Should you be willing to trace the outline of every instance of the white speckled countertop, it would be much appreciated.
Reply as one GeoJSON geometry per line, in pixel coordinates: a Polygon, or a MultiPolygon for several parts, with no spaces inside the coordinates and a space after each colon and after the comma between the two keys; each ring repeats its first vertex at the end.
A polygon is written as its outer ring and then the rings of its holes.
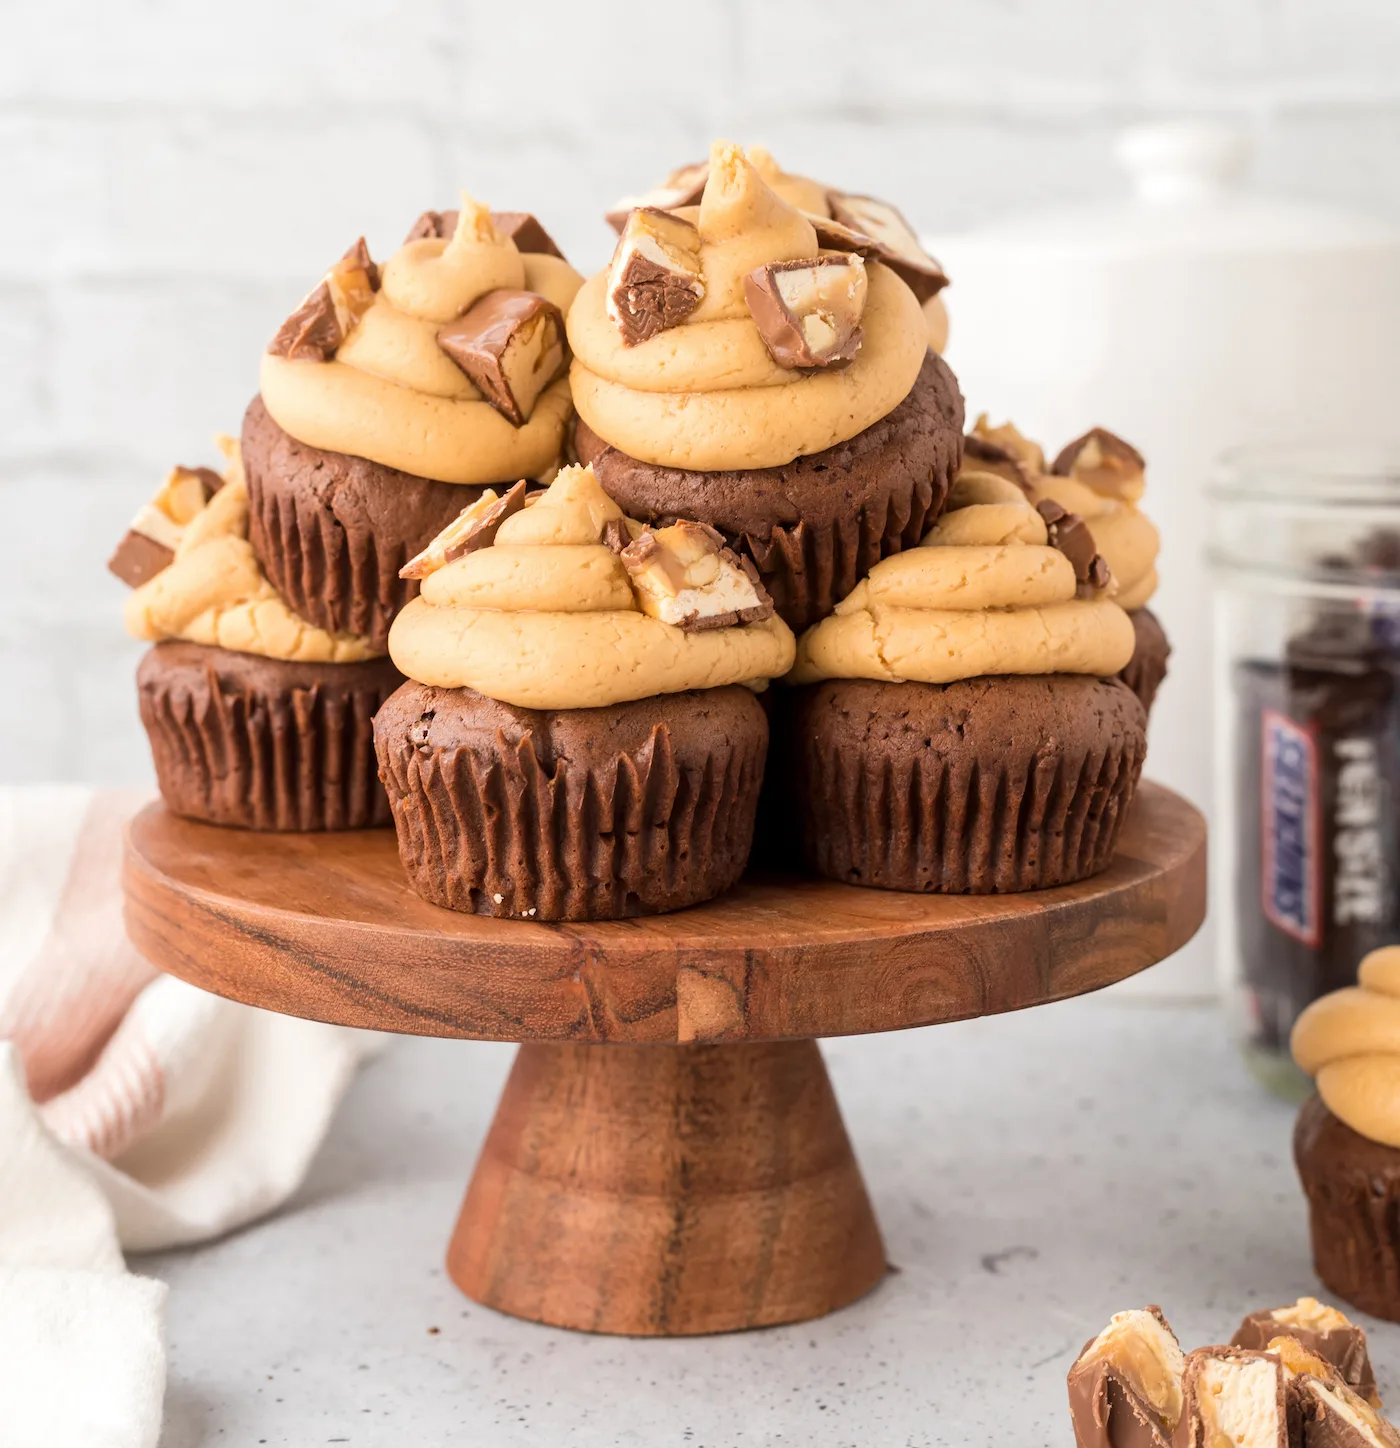
{"type": "MultiPolygon", "coordinates": [[[[1235,1058],[1217,1013],[1200,1007],[1150,1007],[1101,997],[983,1021],[826,1043],[828,1062],[897,1269],[864,1301],[818,1322],[748,1334],[664,1341],[589,1337],[505,1318],[465,1300],[444,1275],[442,1253],[513,1047],[423,1040],[400,1040],[358,1080],[305,1187],[279,1217],[210,1247],[133,1260],[132,1267],[169,1281],[170,1376],[163,1448],[216,1444],[407,1448],[451,1443],[569,1448],[720,1448],[791,1444],[811,1448],[915,1448],[1071,1444],[1062,1380],[1075,1352],[1115,1309],[1159,1301],[1187,1346],[1227,1339],[1244,1311],[1320,1290],[1309,1265],[1304,1207],[1290,1160],[1291,1109],[1264,1096],[1235,1058]]],[[[1383,1394],[1400,1398],[1400,1328],[1368,1323],[1383,1394]]]]}

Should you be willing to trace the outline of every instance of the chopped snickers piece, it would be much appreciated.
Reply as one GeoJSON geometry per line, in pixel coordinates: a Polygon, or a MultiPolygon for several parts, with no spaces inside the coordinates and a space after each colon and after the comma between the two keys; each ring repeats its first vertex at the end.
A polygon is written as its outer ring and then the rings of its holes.
{"type": "Polygon", "coordinates": [[[1040,445],[1027,438],[1010,421],[998,427],[991,426],[988,413],[981,413],[964,440],[965,452],[988,460],[1009,455],[1021,464],[1023,479],[1031,481],[1046,472],[1044,453],[1040,445]]]}
{"type": "Polygon", "coordinates": [[[664,210],[670,210],[698,204],[703,194],[709,171],[709,159],[677,168],[660,186],[635,198],[624,198],[605,214],[605,220],[618,233],[622,232],[632,211],[641,207],[651,207],[664,210]]]}
{"type": "Polygon", "coordinates": [[[378,267],[370,258],[363,236],[345,254],[303,300],[279,330],[268,348],[270,354],[291,360],[324,362],[330,359],[371,304],[380,279],[378,267]]]}
{"type": "Polygon", "coordinates": [[[1303,1297],[1291,1306],[1260,1310],[1245,1317],[1232,1339],[1232,1346],[1267,1350],[1273,1339],[1283,1336],[1294,1339],[1303,1349],[1330,1364],[1347,1385],[1377,1408],[1381,1406],[1364,1328],[1350,1321],[1342,1312],[1311,1297],[1303,1297]]]}
{"type": "Polygon", "coordinates": [[[1067,1382],[1071,1414],[1077,1448],[1168,1448],[1181,1415],[1184,1356],[1176,1338],[1158,1307],[1116,1313],[1106,1328],[1084,1348],[1069,1373],[1067,1382]]]}
{"type": "MultiPolygon", "coordinates": [[[[548,254],[564,259],[562,252],[534,215],[530,213],[511,211],[491,211],[490,215],[492,223],[497,232],[512,240],[521,254],[548,254]]],[[[405,238],[405,243],[428,237],[450,237],[455,230],[459,214],[456,209],[444,211],[425,210],[418,218],[405,238]]]]}
{"type": "Polygon", "coordinates": [[[1375,1407],[1343,1381],[1336,1369],[1291,1336],[1273,1338],[1267,1349],[1282,1365],[1287,1387],[1292,1441],[1310,1448],[1400,1448],[1400,1433],[1376,1411],[1375,1407]]]}
{"type": "Polygon", "coordinates": [[[857,253],[841,253],[763,265],[744,276],[745,294],[751,316],[772,359],[781,367],[792,369],[840,367],[854,359],[863,340],[860,324],[866,299],[867,279],[864,261],[857,253]]]}
{"type": "Polygon", "coordinates": [[[701,275],[700,236],[696,225],[655,208],[645,207],[630,212],[610,264],[607,280],[607,313],[619,329],[625,345],[635,345],[684,321],[699,304],[706,293],[701,275]]]}
{"type": "Polygon", "coordinates": [[[500,288],[485,295],[456,320],[442,327],[436,335],[440,348],[470,378],[491,405],[517,428],[527,422],[541,393],[567,369],[568,357],[563,315],[556,305],[535,292],[500,288]]]}
{"type": "Polygon", "coordinates": [[[707,525],[684,520],[657,530],[646,529],[619,552],[642,612],[690,632],[760,621],[772,615],[775,607],[752,566],[745,568],[717,531],[707,525]]]}
{"type": "Polygon", "coordinates": [[[1282,1361],[1274,1354],[1233,1347],[1206,1347],[1189,1354],[1183,1379],[1183,1410],[1174,1448],[1289,1448],[1288,1380],[1282,1361]]]}
{"type": "Polygon", "coordinates": [[[1144,492],[1145,461],[1141,454],[1127,442],[1103,428],[1094,428],[1065,446],[1052,465],[1053,474],[1076,479],[1103,496],[1130,502],[1137,502],[1144,492]]]}
{"type": "Polygon", "coordinates": [[[224,484],[224,479],[212,469],[176,466],[154,497],[140,509],[108,562],[108,570],[131,587],[139,587],[171,563],[186,525],[207,505],[208,501],[224,484]]]}
{"type": "Polygon", "coordinates": [[[399,577],[407,579],[422,579],[466,554],[491,545],[502,523],[513,514],[522,510],[526,501],[526,482],[522,480],[513,485],[504,495],[498,495],[494,489],[487,488],[478,499],[466,508],[419,553],[399,570],[399,577]]]}
{"type": "Polygon", "coordinates": [[[625,519],[615,518],[604,523],[601,542],[614,553],[620,555],[633,541],[633,536],[625,519]]]}
{"type": "Polygon", "coordinates": [[[1064,554],[1073,566],[1076,580],[1081,587],[1096,592],[1106,589],[1112,580],[1108,565],[1099,552],[1089,527],[1079,515],[1068,511],[1052,499],[1045,499],[1036,504],[1036,509],[1046,524],[1049,544],[1064,554]]]}
{"type": "Polygon", "coordinates": [[[830,192],[828,198],[833,220],[869,238],[883,249],[881,259],[904,280],[922,304],[949,283],[941,265],[923,250],[912,228],[900,212],[892,205],[874,198],[830,192]]]}

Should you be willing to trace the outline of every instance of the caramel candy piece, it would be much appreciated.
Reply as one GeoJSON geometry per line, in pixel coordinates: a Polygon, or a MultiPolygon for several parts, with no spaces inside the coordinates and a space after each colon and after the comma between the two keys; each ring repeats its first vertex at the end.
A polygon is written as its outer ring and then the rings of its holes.
{"type": "Polygon", "coordinates": [[[867,292],[867,277],[863,258],[854,253],[841,253],[763,265],[744,276],[747,305],[769,354],[778,365],[793,370],[845,366],[856,356],[862,339],[860,324],[867,292]]]}
{"type": "Polygon", "coordinates": [[[323,279],[303,300],[279,330],[267,349],[270,354],[291,360],[328,361],[368,308],[379,285],[379,270],[371,258],[362,236],[327,273],[323,279]]]}
{"type": "Polygon", "coordinates": [[[1078,585],[1096,593],[1109,587],[1113,578],[1106,562],[1098,551],[1091,530],[1082,518],[1051,499],[1045,499],[1036,504],[1036,509],[1046,524],[1049,543],[1063,553],[1072,564],[1078,585]]]}
{"type": "Polygon", "coordinates": [[[704,524],[683,520],[659,530],[646,529],[619,552],[642,612],[688,631],[699,631],[759,621],[773,615],[774,606],[750,560],[739,560],[716,530],[704,524]]]}
{"type": "Polygon", "coordinates": [[[1066,1379],[1077,1448],[1167,1448],[1181,1415],[1184,1355],[1160,1308],[1153,1306],[1115,1314],[1106,1328],[1082,1350],[1066,1379]]]}
{"type": "Polygon", "coordinates": [[[488,488],[418,554],[399,569],[399,577],[407,579],[421,579],[463,556],[492,544],[502,523],[513,514],[522,510],[526,502],[526,482],[522,480],[513,485],[503,496],[488,488]]]}
{"type": "MultiPolygon", "coordinates": [[[[492,226],[500,234],[511,239],[522,254],[545,254],[565,259],[562,252],[534,215],[530,213],[514,211],[490,211],[492,226]]],[[[456,209],[444,211],[427,210],[420,215],[405,238],[405,243],[427,237],[449,237],[454,233],[459,215],[456,209]]]]}
{"type": "Polygon", "coordinates": [[[688,164],[673,171],[661,185],[637,197],[624,198],[605,214],[605,220],[618,234],[622,232],[632,211],[644,207],[668,210],[699,204],[703,194],[709,171],[709,160],[688,164]]]}
{"type": "Polygon", "coordinates": [[[1287,1373],[1278,1355],[1231,1347],[1206,1347],[1189,1354],[1183,1379],[1183,1414],[1174,1443],[1177,1448],[1290,1448],[1287,1373]]]}
{"type": "Polygon", "coordinates": [[[607,312],[618,328],[626,345],[634,345],[680,323],[695,310],[705,293],[701,270],[699,230],[694,224],[653,207],[641,207],[630,212],[609,266],[607,312]]]}
{"type": "Polygon", "coordinates": [[[1139,452],[1124,440],[1105,429],[1096,427],[1065,446],[1053,462],[1052,473],[1070,477],[1085,484],[1101,495],[1128,502],[1137,502],[1144,494],[1145,460],[1139,452]]]}
{"type": "Polygon", "coordinates": [[[460,317],[437,332],[438,345],[481,391],[489,403],[517,428],[527,422],[541,393],[567,369],[568,355],[562,310],[538,293],[500,288],[479,299],[460,317]]]}
{"type": "Polygon", "coordinates": [[[906,282],[921,304],[948,284],[948,279],[939,263],[924,251],[908,222],[894,206],[875,198],[831,192],[828,197],[832,220],[869,238],[882,248],[881,260],[906,282]]]}
{"type": "Polygon", "coordinates": [[[1283,1336],[1296,1341],[1302,1349],[1329,1363],[1347,1385],[1377,1408],[1381,1406],[1364,1328],[1350,1321],[1342,1312],[1311,1297],[1303,1297],[1291,1306],[1255,1311],[1244,1318],[1232,1339],[1232,1346],[1272,1350],[1272,1340],[1283,1336]]]}
{"type": "Polygon", "coordinates": [[[140,586],[171,563],[186,525],[207,505],[208,501],[223,485],[224,479],[212,469],[177,466],[170,473],[153,498],[140,509],[108,562],[109,571],[133,588],[140,586]]]}

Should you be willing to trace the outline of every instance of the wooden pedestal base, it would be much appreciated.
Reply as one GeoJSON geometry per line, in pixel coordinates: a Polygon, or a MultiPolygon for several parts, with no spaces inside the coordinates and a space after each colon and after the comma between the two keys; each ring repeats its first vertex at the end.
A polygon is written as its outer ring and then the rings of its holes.
{"type": "Polygon", "coordinates": [[[725,1331],[815,1318],[849,1303],[873,1288],[886,1270],[881,1238],[817,1044],[807,1040],[708,1046],[610,1046],[525,1043],[518,1053],[449,1247],[448,1271],[464,1293],[493,1309],[558,1326],[629,1335],[682,1335],[725,1331]]]}

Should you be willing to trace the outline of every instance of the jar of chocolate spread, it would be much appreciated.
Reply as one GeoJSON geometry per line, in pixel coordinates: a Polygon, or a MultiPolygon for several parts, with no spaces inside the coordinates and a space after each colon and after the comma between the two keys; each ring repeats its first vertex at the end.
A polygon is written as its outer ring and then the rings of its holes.
{"type": "Polygon", "coordinates": [[[1240,449],[1220,460],[1212,485],[1211,547],[1216,587],[1216,828],[1212,842],[1220,967],[1246,1060],[1271,1089],[1301,1097],[1310,1087],[1292,1064],[1287,1045],[1295,1018],[1312,999],[1353,982],[1358,960],[1378,945],[1400,941],[1400,452],[1296,446],[1240,449]]]}

